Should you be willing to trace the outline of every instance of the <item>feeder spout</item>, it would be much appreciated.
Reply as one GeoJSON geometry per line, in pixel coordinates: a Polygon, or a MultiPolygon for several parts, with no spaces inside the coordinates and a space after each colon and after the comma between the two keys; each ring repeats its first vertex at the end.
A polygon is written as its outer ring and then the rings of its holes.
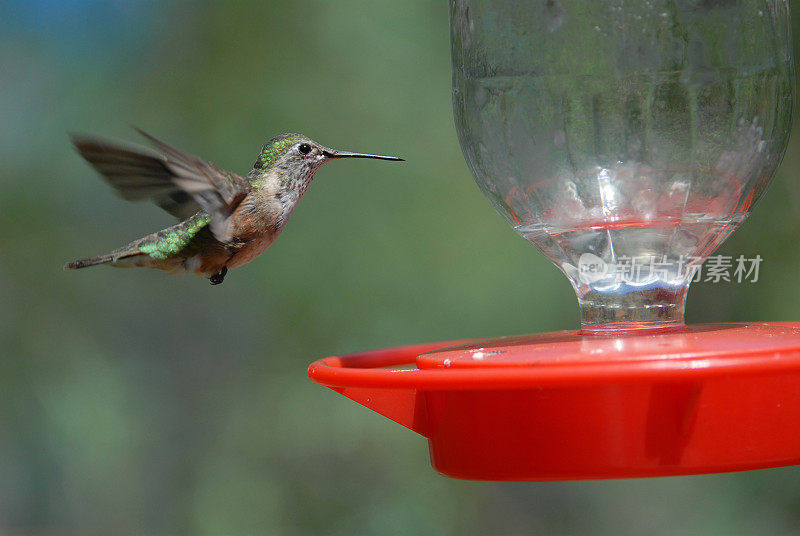
{"type": "Polygon", "coordinates": [[[411,369],[387,371],[385,367],[407,367],[414,363],[419,354],[454,344],[460,344],[466,341],[451,341],[447,343],[434,343],[411,345],[393,349],[356,354],[344,357],[330,357],[318,360],[310,365],[308,373],[311,380],[327,386],[338,393],[426,437],[430,435],[430,425],[428,417],[426,391],[417,380],[423,371],[411,369]]]}
{"type": "Polygon", "coordinates": [[[393,388],[347,387],[331,387],[331,389],[356,402],[426,437],[429,429],[424,393],[412,388],[397,389],[393,388]]]}

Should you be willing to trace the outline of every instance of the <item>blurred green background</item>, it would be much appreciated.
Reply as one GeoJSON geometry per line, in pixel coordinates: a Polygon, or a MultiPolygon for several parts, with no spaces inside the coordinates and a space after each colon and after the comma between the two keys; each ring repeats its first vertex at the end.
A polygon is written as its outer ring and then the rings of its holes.
{"type": "MultiPolygon", "coordinates": [[[[319,357],[407,343],[576,328],[577,305],[567,279],[496,216],[471,179],[459,149],[451,115],[448,10],[445,2],[416,1],[260,2],[6,1],[0,4],[0,474],[0,535],[235,535],[706,534],[796,534],[800,525],[800,468],[723,475],[602,482],[540,483],[486,483],[449,480],[430,469],[426,443],[421,437],[307,380],[306,365],[319,357]],[[172,277],[156,271],[97,269],[61,272],[64,261],[105,251],[171,223],[170,216],[153,206],[122,202],[72,151],[65,133],[75,130],[136,140],[129,124],[140,126],[175,145],[236,171],[247,172],[264,141],[283,131],[299,131],[337,148],[402,155],[403,165],[369,161],[344,161],[323,168],[285,231],[268,252],[215,287],[196,277],[172,277]]],[[[688,321],[800,320],[800,184],[800,134],[795,133],[780,172],[748,222],[723,246],[723,255],[763,256],[759,283],[694,285],[688,301],[688,321]]]]}

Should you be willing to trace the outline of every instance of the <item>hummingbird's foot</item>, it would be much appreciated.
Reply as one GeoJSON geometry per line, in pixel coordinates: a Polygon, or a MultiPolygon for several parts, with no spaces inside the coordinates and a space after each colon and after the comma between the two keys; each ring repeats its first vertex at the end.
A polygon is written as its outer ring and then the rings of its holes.
{"type": "Polygon", "coordinates": [[[218,273],[213,275],[209,278],[211,285],[217,285],[223,282],[228,270],[224,265],[218,273]]]}

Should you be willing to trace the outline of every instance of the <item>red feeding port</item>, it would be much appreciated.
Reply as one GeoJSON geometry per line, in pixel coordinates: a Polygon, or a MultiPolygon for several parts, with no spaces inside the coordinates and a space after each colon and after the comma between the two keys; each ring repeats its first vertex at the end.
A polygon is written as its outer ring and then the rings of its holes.
{"type": "Polygon", "coordinates": [[[409,346],[319,360],[309,367],[310,378],[428,438],[433,467],[445,475],[460,478],[496,480],[540,480],[645,477],[733,471],[800,464],[800,323],[694,325],[678,332],[609,336],[583,335],[567,331],[521,337],[409,346]]]}

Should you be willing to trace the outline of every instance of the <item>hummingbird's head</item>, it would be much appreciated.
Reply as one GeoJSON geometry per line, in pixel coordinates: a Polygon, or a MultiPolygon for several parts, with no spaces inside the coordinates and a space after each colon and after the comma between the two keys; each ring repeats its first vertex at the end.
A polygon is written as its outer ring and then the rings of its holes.
{"type": "Polygon", "coordinates": [[[296,185],[304,191],[307,187],[317,169],[331,160],[342,158],[367,158],[397,161],[403,161],[397,157],[335,150],[328,148],[301,134],[287,133],[274,138],[264,145],[260,154],[254,165],[254,171],[259,171],[263,173],[273,172],[283,181],[288,181],[290,185],[296,185]]]}

